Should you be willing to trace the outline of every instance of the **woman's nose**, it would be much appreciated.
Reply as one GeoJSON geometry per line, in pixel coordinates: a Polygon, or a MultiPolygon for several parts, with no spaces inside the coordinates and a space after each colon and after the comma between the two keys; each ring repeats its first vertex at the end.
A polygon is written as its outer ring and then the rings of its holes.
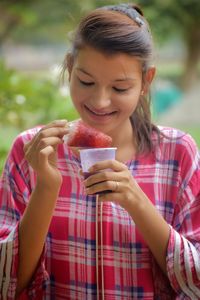
{"type": "Polygon", "coordinates": [[[100,109],[105,108],[109,106],[111,102],[110,98],[110,94],[107,90],[103,89],[99,89],[95,92],[93,100],[93,104],[96,108],[100,109]]]}

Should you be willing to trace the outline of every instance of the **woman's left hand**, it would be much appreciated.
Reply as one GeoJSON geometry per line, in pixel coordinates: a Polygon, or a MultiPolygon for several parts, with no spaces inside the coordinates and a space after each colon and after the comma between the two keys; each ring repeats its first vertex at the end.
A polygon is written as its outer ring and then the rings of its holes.
{"type": "Polygon", "coordinates": [[[133,205],[138,202],[142,195],[144,196],[143,192],[134,179],[132,175],[128,169],[126,165],[116,160],[107,160],[105,161],[99,162],[92,166],[89,171],[91,174],[84,182],[86,189],[86,194],[99,194],[99,201],[110,201],[115,202],[127,210],[133,205]]]}
{"type": "Polygon", "coordinates": [[[86,187],[86,194],[104,193],[99,195],[98,201],[109,201],[116,202],[128,212],[149,247],[151,251],[164,273],[167,273],[166,268],[166,254],[170,231],[169,226],[146,195],[139,186],[126,166],[122,163],[115,160],[109,160],[96,163],[89,171],[91,173],[96,173],[87,178],[84,182],[86,187]],[[111,193],[107,192],[109,189],[111,193]]]}

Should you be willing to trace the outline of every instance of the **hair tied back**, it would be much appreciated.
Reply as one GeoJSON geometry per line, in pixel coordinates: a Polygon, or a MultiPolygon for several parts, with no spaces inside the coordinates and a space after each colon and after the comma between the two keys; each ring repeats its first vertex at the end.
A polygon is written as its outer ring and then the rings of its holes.
{"type": "Polygon", "coordinates": [[[146,23],[142,20],[141,16],[143,16],[143,14],[139,7],[128,4],[121,4],[117,5],[112,5],[104,6],[103,9],[107,10],[114,11],[122,13],[126,15],[136,22],[139,26],[142,26],[146,23]]]}

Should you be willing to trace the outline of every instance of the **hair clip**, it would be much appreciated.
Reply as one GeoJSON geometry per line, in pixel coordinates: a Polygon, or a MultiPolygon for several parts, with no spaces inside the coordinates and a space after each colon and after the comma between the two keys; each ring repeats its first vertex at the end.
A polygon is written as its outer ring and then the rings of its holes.
{"type": "Polygon", "coordinates": [[[104,9],[114,11],[120,12],[126,15],[132,19],[140,26],[144,25],[145,23],[142,19],[140,15],[136,9],[127,4],[120,4],[118,5],[110,5],[103,7],[104,9]]]}
{"type": "Polygon", "coordinates": [[[144,25],[144,21],[139,17],[137,17],[134,19],[136,23],[140,26],[144,25]]]}

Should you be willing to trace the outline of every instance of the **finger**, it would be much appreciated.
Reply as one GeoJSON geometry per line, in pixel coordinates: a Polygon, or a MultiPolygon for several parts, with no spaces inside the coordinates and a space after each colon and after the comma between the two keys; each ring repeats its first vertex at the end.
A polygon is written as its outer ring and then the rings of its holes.
{"type": "Polygon", "coordinates": [[[38,132],[33,135],[35,136],[32,136],[30,140],[25,141],[24,148],[25,153],[31,146],[33,144],[34,144],[35,141],[37,136],[38,132]]]}
{"type": "Polygon", "coordinates": [[[52,136],[62,137],[66,134],[69,133],[69,128],[65,127],[50,127],[46,128],[42,128],[38,133],[37,132],[36,139],[40,139],[52,136]]]}
{"type": "Polygon", "coordinates": [[[114,172],[110,171],[106,171],[104,172],[102,171],[94,174],[92,174],[84,180],[84,183],[86,187],[88,187],[92,185],[96,184],[100,182],[108,181],[112,181],[119,180],[119,173],[114,172]]]}
{"type": "Polygon", "coordinates": [[[27,152],[29,147],[30,147],[31,143],[31,141],[25,143],[23,149],[25,154],[27,152]]]}
{"type": "Polygon", "coordinates": [[[63,143],[62,137],[68,132],[68,129],[66,128],[49,128],[45,130],[44,129],[39,131],[35,137],[34,137],[29,146],[36,148],[42,149],[41,144],[44,144],[44,148],[47,145],[46,140],[48,138],[55,137],[61,139],[57,142],[59,143],[63,143]]]}
{"type": "Polygon", "coordinates": [[[105,161],[98,162],[93,165],[89,170],[90,173],[93,173],[98,172],[102,170],[108,169],[112,169],[113,171],[118,172],[125,170],[127,170],[127,166],[120,162],[116,160],[103,160],[105,161]]]}
{"type": "Polygon", "coordinates": [[[62,143],[62,139],[57,137],[48,137],[50,138],[45,138],[41,140],[40,139],[37,143],[33,143],[29,142],[28,145],[25,146],[25,156],[28,161],[32,161],[33,157],[37,155],[37,153],[49,146],[52,146],[54,150],[54,153],[58,152],[57,151],[57,146],[62,143]]]}
{"type": "Polygon", "coordinates": [[[44,138],[38,141],[37,145],[35,145],[35,149],[40,150],[41,150],[49,146],[55,147],[56,146],[59,144],[63,143],[61,138],[57,137],[53,137],[55,136],[51,137],[44,138]]]}
{"type": "Polygon", "coordinates": [[[67,127],[67,126],[69,122],[66,120],[55,120],[49,123],[43,127],[45,129],[55,127],[67,127]]]}
{"type": "Polygon", "coordinates": [[[89,194],[98,194],[103,192],[106,193],[110,192],[115,193],[119,193],[120,191],[120,186],[118,181],[104,181],[106,182],[101,182],[97,184],[95,184],[91,186],[86,188],[86,193],[89,194]]]}
{"type": "Polygon", "coordinates": [[[42,127],[32,139],[26,143],[25,143],[24,147],[24,151],[28,151],[27,150],[30,146],[31,145],[39,138],[37,137],[43,136],[45,137],[51,135],[55,134],[55,135],[59,136],[63,136],[69,132],[67,131],[69,131],[67,126],[68,122],[67,120],[56,120],[42,127]],[[60,130],[52,131],[46,130],[49,129],[55,128],[58,127],[62,129],[60,130]]]}
{"type": "Polygon", "coordinates": [[[39,161],[42,165],[44,164],[48,164],[49,159],[48,159],[50,155],[55,153],[55,148],[52,146],[50,145],[40,151],[39,154],[39,161]]]}

